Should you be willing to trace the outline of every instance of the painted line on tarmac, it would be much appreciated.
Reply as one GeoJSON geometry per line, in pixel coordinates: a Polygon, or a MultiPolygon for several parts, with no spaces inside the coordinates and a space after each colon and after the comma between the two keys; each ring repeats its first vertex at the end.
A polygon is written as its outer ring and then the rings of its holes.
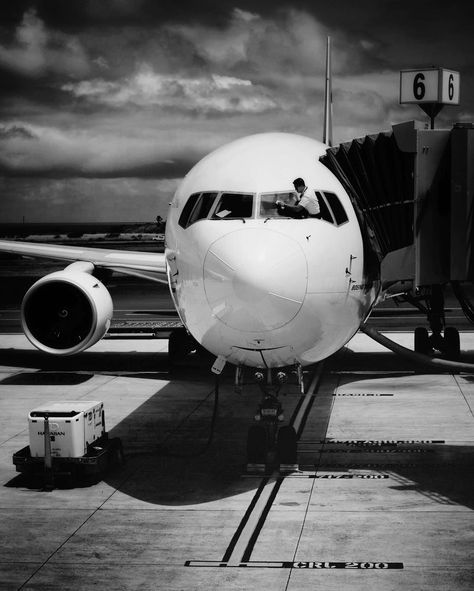
{"type": "MultiPolygon", "coordinates": [[[[363,479],[368,480],[389,479],[389,475],[377,473],[367,474],[337,473],[339,474],[330,473],[332,474],[318,474],[308,466],[303,470],[285,475],[280,476],[285,480],[290,479],[363,479]]],[[[256,476],[244,475],[244,478],[253,478],[256,476]]]]}
{"type": "Polygon", "coordinates": [[[437,450],[431,449],[414,448],[404,449],[391,448],[387,449],[377,448],[361,448],[357,449],[330,449],[321,451],[321,455],[328,454],[419,454],[436,453],[437,450]]]}
{"type": "Polygon", "coordinates": [[[339,445],[362,446],[387,446],[410,445],[441,444],[445,444],[446,440],[374,440],[350,439],[346,440],[326,439],[321,439],[319,440],[305,440],[299,443],[301,444],[312,445],[326,444],[324,445],[339,445]]]}
{"type": "Polygon", "coordinates": [[[307,478],[314,479],[326,479],[330,480],[335,479],[355,479],[376,480],[389,479],[389,475],[383,474],[355,474],[348,473],[344,474],[321,474],[307,475],[307,478]]]}
{"type": "Polygon", "coordinates": [[[352,393],[338,392],[333,394],[334,397],[392,397],[395,395],[392,393],[352,393]]]}
{"type": "Polygon", "coordinates": [[[319,570],[334,569],[357,570],[373,570],[404,569],[404,564],[400,562],[335,562],[325,561],[323,562],[313,561],[243,561],[233,564],[223,561],[209,561],[187,560],[184,566],[188,567],[203,568],[210,568],[214,567],[221,568],[247,568],[302,569],[319,570]]]}
{"type": "MultiPolygon", "coordinates": [[[[380,569],[403,568],[403,563],[375,562],[318,562],[314,561],[298,562],[285,561],[281,562],[251,561],[251,557],[268,516],[272,508],[281,486],[285,478],[302,478],[328,480],[337,479],[386,480],[390,475],[380,473],[362,474],[341,473],[337,474],[321,474],[313,470],[306,473],[299,473],[283,475],[276,471],[272,475],[267,475],[262,479],[258,488],[227,548],[221,560],[215,561],[203,561],[189,560],[184,563],[186,567],[251,568],[322,569],[380,569]]],[[[301,437],[315,399],[322,375],[322,364],[318,364],[307,392],[302,396],[290,422],[295,429],[299,437],[301,437]]]]}
{"type": "Polygon", "coordinates": [[[223,556],[222,561],[232,566],[237,566],[243,561],[248,561],[261,531],[278,492],[283,481],[281,477],[272,476],[263,479],[253,498],[230,543],[223,556]]]}
{"type": "MultiPolygon", "coordinates": [[[[276,470],[272,475],[266,476],[260,484],[230,543],[225,552],[221,562],[233,566],[237,566],[243,562],[249,561],[263,527],[284,479],[276,470]]],[[[290,421],[290,425],[294,427],[298,436],[301,436],[309,414],[321,378],[323,364],[319,363],[316,369],[307,392],[301,397],[297,407],[290,421]]]]}
{"type": "Polygon", "coordinates": [[[223,560],[225,562],[229,561],[233,553],[236,552],[236,547],[239,540],[242,535],[243,531],[249,522],[251,516],[260,498],[263,491],[268,483],[268,478],[264,478],[261,482],[252,500],[231,541],[224,555],[223,560]]]}

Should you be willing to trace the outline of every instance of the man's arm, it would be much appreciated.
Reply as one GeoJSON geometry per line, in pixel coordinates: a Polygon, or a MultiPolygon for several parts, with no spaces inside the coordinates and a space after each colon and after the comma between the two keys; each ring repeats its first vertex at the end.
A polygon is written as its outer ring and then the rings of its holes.
{"type": "Polygon", "coordinates": [[[277,206],[279,215],[284,216],[296,218],[307,217],[307,211],[302,205],[298,204],[294,206],[288,205],[281,202],[277,200],[277,206]]]}

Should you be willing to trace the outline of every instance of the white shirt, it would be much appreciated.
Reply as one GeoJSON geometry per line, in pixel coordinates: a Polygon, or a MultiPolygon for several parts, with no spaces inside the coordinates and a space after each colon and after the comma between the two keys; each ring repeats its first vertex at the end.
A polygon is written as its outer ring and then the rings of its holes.
{"type": "Polygon", "coordinates": [[[320,208],[318,199],[314,191],[310,190],[307,187],[300,198],[299,205],[303,206],[308,212],[309,215],[316,215],[320,213],[320,208]]]}

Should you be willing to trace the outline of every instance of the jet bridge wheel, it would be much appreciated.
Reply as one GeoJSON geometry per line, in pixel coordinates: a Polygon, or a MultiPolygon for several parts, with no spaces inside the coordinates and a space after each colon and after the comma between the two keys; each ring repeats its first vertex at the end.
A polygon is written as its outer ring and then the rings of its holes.
{"type": "Polygon", "coordinates": [[[460,359],[460,339],[458,330],[454,327],[449,326],[444,329],[444,351],[443,351],[447,358],[454,361],[460,359]]]}
{"type": "Polygon", "coordinates": [[[420,353],[426,355],[432,352],[432,348],[429,337],[427,329],[423,327],[416,327],[414,334],[414,348],[415,352],[420,353]]]}

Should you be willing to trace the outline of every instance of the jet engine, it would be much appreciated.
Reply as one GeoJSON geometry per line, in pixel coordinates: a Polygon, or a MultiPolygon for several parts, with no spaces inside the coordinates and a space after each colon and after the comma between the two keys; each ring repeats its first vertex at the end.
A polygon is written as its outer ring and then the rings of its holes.
{"type": "Polygon", "coordinates": [[[70,265],[64,270],[47,275],[35,283],[27,292],[22,303],[22,325],[27,338],[40,350],[57,355],[71,355],[81,352],[98,342],[105,334],[109,328],[113,312],[113,305],[111,297],[105,286],[92,273],[95,267],[90,263],[77,262],[70,265]]]}

